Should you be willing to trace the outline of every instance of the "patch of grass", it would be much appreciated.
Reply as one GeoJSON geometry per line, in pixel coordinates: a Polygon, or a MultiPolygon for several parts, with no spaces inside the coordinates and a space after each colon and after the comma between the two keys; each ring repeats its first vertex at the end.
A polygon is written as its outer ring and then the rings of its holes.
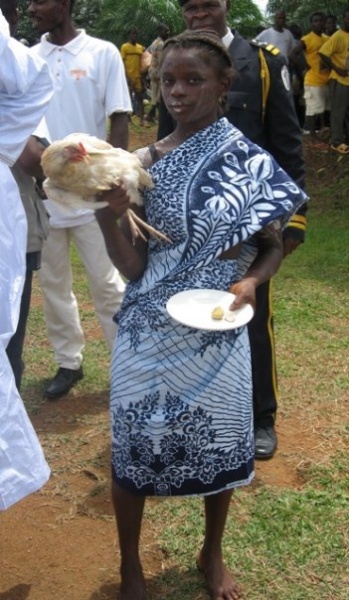
{"type": "MultiPolygon", "coordinates": [[[[346,600],[349,580],[347,566],[349,557],[348,516],[348,456],[339,455],[330,467],[313,467],[308,473],[310,481],[301,491],[291,491],[268,487],[257,490],[254,494],[241,490],[236,493],[232,503],[226,531],[224,548],[228,564],[243,586],[246,597],[250,600],[259,600],[264,597],[270,600],[313,600],[319,598],[346,600]]],[[[146,516],[156,528],[163,554],[166,558],[166,568],[163,577],[172,599],[193,598],[198,582],[192,583],[192,596],[182,595],[189,583],[173,577],[173,568],[175,564],[180,572],[187,574],[192,571],[196,554],[202,542],[204,524],[202,502],[198,498],[151,503],[146,516]]]]}
{"type": "Polygon", "coordinates": [[[336,437],[339,445],[343,444],[343,431],[338,427],[337,419],[349,418],[345,409],[349,393],[348,359],[349,341],[349,322],[347,309],[349,286],[349,236],[348,232],[349,206],[346,181],[349,175],[349,165],[327,157],[323,172],[331,185],[320,184],[317,177],[309,178],[308,189],[311,199],[308,215],[308,226],[305,244],[284,261],[274,281],[274,308],[279,380],[282,395],[281,406],[285,414],[298,414],[301,420],[313,427],[316,420],[320,419],[335,443],[336,437]],[[334,203],[333,187],[338,191],[334,203]]]}

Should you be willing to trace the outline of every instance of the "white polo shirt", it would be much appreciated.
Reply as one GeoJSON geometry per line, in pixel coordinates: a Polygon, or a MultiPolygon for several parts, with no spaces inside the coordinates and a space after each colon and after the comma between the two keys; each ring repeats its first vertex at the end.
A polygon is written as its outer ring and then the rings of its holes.
{"type": "MultiPolygon", "coordinates": [[[[42,37],[40,43],[31,50],[41,55],[49,64],[55,83],[55,94],[45,115],[51,141],[61,139],[70,133],[81,132],[90,134],[106,140],[106,118],[115,112],[130,112],[132,108],[122,59],[119,51],[112,43],[89,36],[84,30],[79,30],[79,35],[63,46],[58,46],[47,41],[47,33],[42,37]]],[[[48,207],[51,217],[51,227],[68,227],[82,224],[94,219],[94,212],[89,210],[59,210],[52,202],[48,202],[48,207]]]]}

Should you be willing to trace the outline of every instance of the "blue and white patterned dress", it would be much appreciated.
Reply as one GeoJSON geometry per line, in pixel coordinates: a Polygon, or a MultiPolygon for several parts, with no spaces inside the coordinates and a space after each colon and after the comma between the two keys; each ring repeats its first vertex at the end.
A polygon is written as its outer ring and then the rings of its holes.
{"type": "Polygon", "coordinates": [[[155,188],[145,193],[145,207],[148,222],[171,237],[172,245],[150,239],[148,262],[144,275],[137,281],[128,284],[124,301],[118,316],[119,329],[112,360],[111,379],[112,465],[114,481],[134,494],[163,496],[209,494],[249,483],[253,476],[254,461],[250,356],[247,328],[221,332],[197,330],[178,324],[166,313],[166,302],[175,292],[196,288],[227,290],[237,278],[237,260],[219,260],[219,256],[229,248],[247,240],[270,221],[280,219],[285,222],[307,198],[268,155],[250,142],[223,117],[217,122],[196,134],[151,167],[155,188]]]}

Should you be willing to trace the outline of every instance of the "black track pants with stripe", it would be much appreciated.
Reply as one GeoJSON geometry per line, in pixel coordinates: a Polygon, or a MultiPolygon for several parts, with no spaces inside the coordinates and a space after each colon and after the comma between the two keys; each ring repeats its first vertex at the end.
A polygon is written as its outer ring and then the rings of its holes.
{"type": "Polygon", "coordinates": [[[271,293],[272,283],[269,281],[257,287],[256,296],[257,301],[255,314],[248,326],[251,348],[253,383],[253,404],[255,427],[259,425],[271,424],[274,422],[277,405],[278,396],[274,338],[271,293]]]}

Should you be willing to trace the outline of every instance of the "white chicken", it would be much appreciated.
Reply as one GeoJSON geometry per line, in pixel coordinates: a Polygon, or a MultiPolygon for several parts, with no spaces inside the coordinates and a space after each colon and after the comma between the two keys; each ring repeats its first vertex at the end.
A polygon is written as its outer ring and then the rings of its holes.
{"type": "MultiPolygon", "coordinates": [[[[153,184],[150,174],[142,168],[140,161],[136,155],[121,149],[113,147],[109,143],[91,135],[81,133],[74,133],[52,143],[44,152],[41,159],[41,164],[46,177],[43,186],[48,198],[62,207],[99,209],[109,205],[104,201],[97,201],[97,195],[101,192],[123,183],[128,191],[131,202],[141,206],[144,202],[140,191],[145,187],[152,188],[153,184]]],[[[147,240],[140,227],[146,230],[152,235],[163,241],[170,242],[169,238],[149,225],[139,217],[129,208],[127,214],[129,221],[133,243],[138,236],[147,240]]]]}

